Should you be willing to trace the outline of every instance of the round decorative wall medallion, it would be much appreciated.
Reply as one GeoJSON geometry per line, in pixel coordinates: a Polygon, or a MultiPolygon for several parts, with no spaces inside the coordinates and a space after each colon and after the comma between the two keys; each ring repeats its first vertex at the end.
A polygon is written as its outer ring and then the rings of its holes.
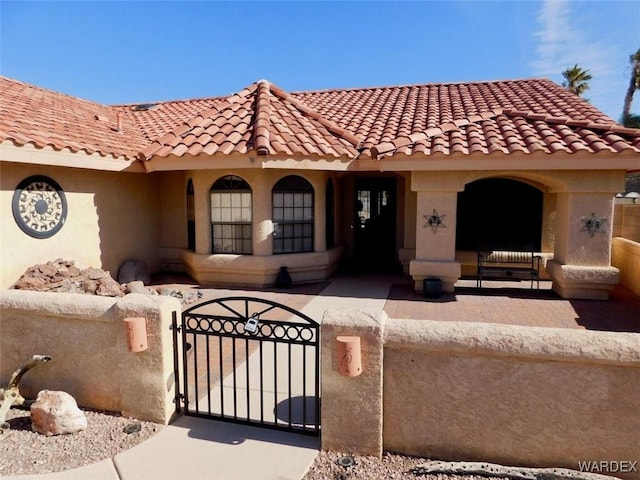
{"type": "Polygon", "coordinates": [[[47,238],[52,236],[60,230],[65,222],[67,211],[67,203],[63,190],[55,181],[48,177],[40,175],[25,178],[17,187],[14,193],[12,203],[13,216],[19,227],[27,234],[35,238],[47,238]]]}

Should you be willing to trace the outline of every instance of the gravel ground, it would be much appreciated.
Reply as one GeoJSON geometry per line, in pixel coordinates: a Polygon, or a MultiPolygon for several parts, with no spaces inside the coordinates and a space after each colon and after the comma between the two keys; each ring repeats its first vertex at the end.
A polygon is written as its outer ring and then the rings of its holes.
{"type": "Polygon", "coordinates": [[[344,467],[338,464],[338,459],[345,454],[334,452],[321,452],[318,456],[303,480],[412,480],[487,480],[487,477],[468,475],[425,474],[420,472],[418,465],[425,463],[428,459],[388,453],[384,453],[381,459],[370,456],[353,456],[355,464],[349,467],[344,467]]]}
{"type": "Polygon", "coordinates": [[[11,427],[9,431],[0,435],[0,477],[12,475],[38,474],[62,471],[95,463],[113,456],[132,447],[149,438],[161,430],[165,426],[149,422],[144,422],[107,412],[84,410],[88,421],[88,427],[84,431],[69,435],[45,436],[31,431],[30,411],[13,408],[8,411],[7,420],[11,427]],[[139,423],[141,427],[138,433],[126,434],[123,429],[132,423],[139,423]]]}
{"type": "MultiPolygon", "coordinates": [[[[52,436],[48,437],[32,431],[29,411],[12,407],[6,416],[11,429],[0,436],[0,479],[4,476],[38,474],[57,472],[92,464],[113,456],[134,446],[158,433],[165,425],[139,421],[108,412],[84,410],[88,423],[87,429],[76,434],[52,436]],[[125,433],[124,428],[139,423],[140,431],[129,434],[125,433]]],[[[354,463],[350,466],[343,466],[337,461],[346,454],[335,452],[320,452],[310,469],[302,480],[397,480],[401,479],[446,480],[487,480],[486,477],[470,475],[428,475],[420,472],[418,466],[429,459],[386,453],[380,459],[370,456],[353,456],[354,463]]]]}

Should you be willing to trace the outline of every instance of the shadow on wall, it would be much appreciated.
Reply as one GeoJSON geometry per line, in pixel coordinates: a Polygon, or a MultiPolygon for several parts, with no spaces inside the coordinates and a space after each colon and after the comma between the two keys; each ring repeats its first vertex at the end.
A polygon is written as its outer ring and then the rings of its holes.
{"type": "Polygon", "coordinates": [[[119,174],[105,184],[97,184],[94,193],[94,205],[96,209],[102,268],[111,272],[112,277],[117,278],[120,265],[128,259],[136,259],[145,262],[152,273],[160,270],[160,262],[159,258],[161,213],[159,179],[153,175],[137,174],[119,174]]]}

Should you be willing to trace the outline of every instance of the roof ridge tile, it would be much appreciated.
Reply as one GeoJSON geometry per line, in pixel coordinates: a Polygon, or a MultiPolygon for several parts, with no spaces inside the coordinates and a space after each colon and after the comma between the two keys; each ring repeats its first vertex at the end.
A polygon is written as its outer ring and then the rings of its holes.
{"type": "Polygon", "coordinates": [[[146,147],[138,153],[138,159],[144,161],[149,160],[153,155],[165,156],[172,152],[178,156],[185,153],[182,148],[177,148],[182,145],[179,140],[184,137],[186,133],[199,126],[204,126],[206,122],[216,116],[222,115],[227,117],[227,119],[234,115],[228,111],[234,106],[234,101],[238,99],[245,99],[256,90],[256,85],[254,84],[236,93],[231,95],[223,100],[220,104],[197,114],[178,125],[161,137],[157,137],[146,147]],[[171,146],[173,149],[167,152],[165,146],[171,146]]]}
{"type": "Polygon", "coordinates": [[[353,145],[356,149],[360,149],[363,143],[363,140],[354,135],[339,125],[323,116],[322,114],[314,110],[279,87],[270,83],[269,88],[272,93],[281,100],[286,101],[305,114],[305,115],[314,119],[332,133],[342,138],[353,145]]]}
{"type": "Polygon", "coordinates": [[[270,152],[270,129],[272,110],[269,88],[270,88],[269,82],[262,80],[257,83],[255,106],[255,122],[253,134],[254,147],[259,155],[268,155],[270,152]]]}

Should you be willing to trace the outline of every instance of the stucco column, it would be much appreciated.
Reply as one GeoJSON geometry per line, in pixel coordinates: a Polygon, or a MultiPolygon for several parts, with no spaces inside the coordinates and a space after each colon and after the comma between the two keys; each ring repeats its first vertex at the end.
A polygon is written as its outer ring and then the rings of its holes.
{"type": "Polygon", "coordinates": [[[553,289],[564,298],[606,299],[611,288],[618,283],[619,271],[610,263],[613,214],[614,192],[602,193],[563,192],[557,194],[557,228],[555,242],[554,260],[547,263],[547,270],[553,281],[553,289]]]}
{"type": "Polygon", "coordinates": [[[207,179],[202,176],[195,176],[192,178],[194,189],[195,221],[196,244],[195,252],[199,254],[211,254],[211,229],[210,206],[210,192],[211,184],[207,182],[207,179]]]}
{"type": "Polygon", "coordinates": [[[326,250],[326,178],[322,177],[311,182],[314,189],[314,252],[325,252],[326,250]]]}
{"type": "Polygon", "coordinates": [[[387,317],[385,312],[367,312],[356,310],[326,310],[321,324],[322,402],[321,417],[323,450],[341,451],[356,454],[381,456],[383,444],[383,383],[384,327],[387,317]],[[340,375],[341,365],[348,364],[353,356],[342,354],[339,358],[336,336],[355,336],[360,337],[361,373],[353,377],[340,375]]]}
{"type": "Polygon", "coordinates": [[[541,249],[542,252],[553,252],[555,245],[556,219],[556,205],[557,197],[555,193],[545,192],[543,198],[542,228],[541,249]]]}
{"type": "Polygon", "coordinates": [[[418,191],[417,196],[416,221],[416,258],[409,263],[409,271],[415,282],[416,291],[423,291],[423,280],[429,276],[441,279],[443,291],[452,292],[455,283],[461,275],[461,268],[460,263],[456,261],[455,254],[457,203],[457,191],[418,191]]]}
{"type": "Polygon", "coordinates": [[[253,256],[270,256],[273,252],[273,233],[271,188],[272,184],[264,182],[254,182],[253,187],[253,256]]]}

